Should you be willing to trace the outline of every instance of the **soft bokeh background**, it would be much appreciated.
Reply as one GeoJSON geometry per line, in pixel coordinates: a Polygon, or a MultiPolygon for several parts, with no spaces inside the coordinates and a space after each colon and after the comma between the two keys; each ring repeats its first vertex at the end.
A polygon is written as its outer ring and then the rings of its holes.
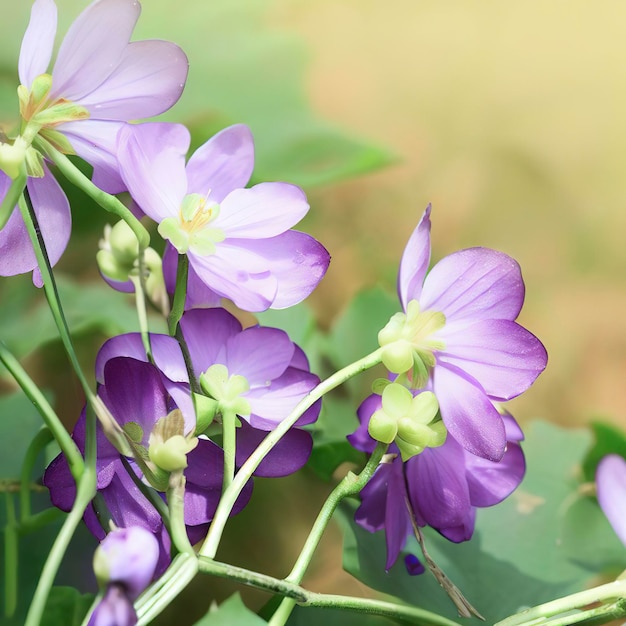
{"type": "MultiPolygon", "coordinates": [[[[592,3],[582,0],[466,3],[460,0],[314,0],[223,0],[199,1],[145,0],[136,38],[157,37],[177,41],[189,55],[191,70],[185,96],[167,118],[191,124],[196,144],[229,122],[247,122],[255,133],[258,154],[256,178],[296,181],[306,189],[313,209],[303,226],[323,241],[333,256],[332,268],[310,302],[321,324],[327,328],[359,289],[380,284],[392,291],[401,250],[428,202],[433,204],[433,260],[465,246],[490,246],[510,254],[521,263],[528,288],[521,321],[544,341],[550,356],[549,368],[525,396],[510,405],[521,422],[538,416],[566,425],[581,425],[598,416],[626,427],[626,245],[626,123],[625,4],[617,2],[592,3]]],[[[266,489],[262,504],[245,519],[263,518],[263,528],[292,514],[308,523],[327,488],[305,477],[303,483],[286,481],[278,496],[266,489]],[[284,494],[304,490],[309,497],[292,506],[284,494]]],[[[4,18],[0,26],[0,119],[8,118],[14,106],[15,62],[30,5],[2,0],[4,18]]],[[[71,246],[59,269],[81,280],[95,278],[92,255],[105,218],[98,214],[78,216],[71,246]]],[[[59,370],[57,352],[47,349],[31,363],[51,387],[66,389],[58,401],[72,421],[80,395],[59,370]]],[[[342,579],[332,532],[310,586],[335,592],[342,579]]],[[[294,558],[301,532],[291,529],[268,541],[266,548],[275,558],[276,574],[285,574],[279,563],[294,558]],[[284,548],[287,533],[294,548],[284,548]]],[[[86,2],[59,0],[61,32],[86,2]]],[[[246,539],[242,523],[232,534],[251,558],[258,550],[258,538],[246,539]]],[[[100,339],[83,339],[86,363],[100,339]]],[[[2,318],[10,304],[4,291],[2,318]]]]}

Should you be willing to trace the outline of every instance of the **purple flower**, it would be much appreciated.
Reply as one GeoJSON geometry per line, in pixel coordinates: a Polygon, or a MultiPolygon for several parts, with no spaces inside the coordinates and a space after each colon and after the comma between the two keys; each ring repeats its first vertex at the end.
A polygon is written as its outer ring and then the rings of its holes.
{"type": "MultiPolygon", "coordinates": [[[[362,503],[355,515],[356,522],[371,533],[385,528],[387,547],[386,570],[394,564],[407,539],[413,532],[411,515],[420,527],[431,526],[452,542],[468,541],[473,533],[477,508],[495,505],[508,496],[521,483],[525,470],[525,460],[519,443],[524,436],[513,418],[505,414],[502,419],[506,429],[507,444],[505,453],[499,462],[491,461],[467,452],[449,432],[444,445],[426,449],[403,463],[399,454],[379,466],[371,480],[361,492],[362,503]],[[411,509],[409,514],[407,502],[411,509]]],[[[382,406],[381,396],[371,395],[360,405],[358,413],[361,424],[358,430],[348,437],[353,446],[370,454],[377,443],[368,435],[367,428],[371,415],[382,406]]],[[[393,444],[389,452],[398,453],[393,444]]]]}
{"type": "MultiPolygon", "coordinates": [[[[189,145],[189,133],[183,126],[168,124],[149,124],[121,129],[119,137],[119,159],[123,178],[133,198],[147,215],[159,223],[159,232],[181,254],[187,254],[190,264],[189,305],[215,304],[216,296],[229,298],[242,309],[255,312],[270,308],[283,308],[296,304],[309,295],[324,275],[329,263],[329,256],[325,248],[309,235],[289,229],[305,216],[309,208],[304,193],[296,186],[278,182],[262,183],[246,189],[254,164],[253,142],[249,129],[242,125],[232,126],[220,132],[197,150],[185,166],[185,158],[189,145]],[[200,282],[209,293],[196,294],[193,287],[200,282]]],[[[165,269],[166,278],[173,273],[165,269]]]]}
{"type": "MultiPolygon", "coordinates": [[[[36,135],[42,136],[63,152],[75,152],[94,167],[93,182],[110,194],[125,190],[120,174],[116,154],[116,135],[126,121],[154,116],[170,108],[180,97],[188,71],[187,58],[179,47],[169,42],[154,40],[129,42],[141,9],[138,0],[98,0],[87,7],[72,24],[60,47],[51,75],[46,73],[51,60],[57,24],[57,9],[53,0],[36,0],[32,8],[30,21],[22,42],[18,71],[21,84],[18,90],[22,120],[21,137],[28,147],[36,135]]],[[[67,244],[71,229],[70,208],[64,194],[44,164],[40,164],[42,169],[29,178],[28,187],[52,264],[59,259],[67,244]]],[[[34,270],[34,283],[41,287],[41,279],[25,226],[18,211],[14,211],[8,223],[0,232],[0,275],[9,276],[34,270]]],[[[0,198],[4,197],[10,181],[4,172],[0,172],[0,198]]]]}
{"type": "Polygon", "coordinates": [[[138,620],[132,601],[121,584],[111,584],[107,588],[103,597],[94,610],[88,622],[88,626],[134,626],[138,620]]]}
{"type": "Polygon", "coordinates": [[[495,461],[502,459],[507,442],[505,424],[492,402],[510,400],[525,391],[547,365],[547,355],[541,341],[515,322],[523,304],[524,285],[518,264],[506,254],[485,248],[470,248],[452,254],[443,259],[426,275],[430,257],[430,205],[409,240],[401,261],[398,279],[398,292],[405,313],[394,316],[378,336],[383,350],[383,361],[391,371],[403,375],[412,387],[420,388],[428,385],[436,395],[445,426],[457,442],[471,453],[495,461]]]}
{"type": "Polygon", "coordinates": [[[604,457],[598,465],[596,472],[597,498],[601,508],[621,541],[626,545],[626,461],[620,456],[612,454],[604,457]]]}

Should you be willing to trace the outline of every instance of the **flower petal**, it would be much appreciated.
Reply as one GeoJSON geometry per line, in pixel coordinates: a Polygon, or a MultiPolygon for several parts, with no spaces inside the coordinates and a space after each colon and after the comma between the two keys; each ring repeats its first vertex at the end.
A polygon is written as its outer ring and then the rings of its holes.
{"type": "Polygon", "coordinates": [[[227,195],[236,189],[245,187],[249,181],[254,167],[254,147],[252,135],[248,127],[242,124],[238,124],[222,130],[197,149],[191,157],[187,165],[188,187],[187,193],[197,193],[205,196],[210,191],[210,199],[215,202],[221,203],[227,195]]]}
{"type": "Polygon", "coordinates": [[[505,428],[501,417],[477,381],[461,370],[449,364],[438,364],[434,371],[434,392],[438,400],[443,421],[447,429],[461,446],[472,453],[493,461],[499,461],[503,456],[506,445],[505,428]]]}
{"type": "Polygon", "coordinates": [[[102,84],[112,73],[118,65],[127,46],[141,10],[138,0],[98,0],[88,6],[71,25],[60,47],[53,72],[53,84],[52,95],[74,101],[78,101],[102,84]]]}
{"type": "Polygon", "coordinates": [[[515,260],[503,253],[485,248],[470,248],[449,255],[436,264],[426,277],[420,301],[423,310],[443,311],[447,323],[462,321],[471,322],[486,318],[514,320],[520,312],[523,303],[525,290],[519,266],[515,260]]]}
{"type": "Polygon", "coordinates": [[[429,204],[407,244],[403,253],[399,268],[398,281],[398,292],[402,306],[406,310],[409,300],[420,300],[422,288],[430,260],[431,251],[430,238],[431,223],[430,219],[431,205],[429,204]]]}
{"type": "Polygon", "coordinates": [[[34,79],[47,71],[52,54],[57,25],[57,9],[54,0],[36,0],[33,4],[29,23],[22,41],[18,66],[19,79],[21,84],[30,88],[34,79]]]}
{"type": "Polygon", "coordinates": [[[118,156],[121,175],[129,192],[146,215],[159,222],[165,218],[177,216],[187,188],[187,181],[185,171],[185,158],[190,142],[189,132],[183,125],[156,122],[136,125],[124,125],[118,135],[118,156]]]}
{"type": "Polygon", "coordinates": [[[387,496],[387,483],[392,470],[392,464],[388,463],[383,463],[378,466],[373,476],[360,493],[361,503],[355,514],[355,522],[365,529],[372,533],[380,530],[385,527],[385,512],[387,496]]]}
{"type": "Polygon", "coordinates": [[[227,195],[221,203],[219,216],[211,224],[223,230],[227,238],[248,239],[257,239],[274,237],[286,231],[296,224],[305,216],[309,209],[305,194],[299,187],[287,183],[270,182],[258,184],[248,189],[236,189],[227,195]]]}
{"type": "Polygon", "coordinates": [[[479,382],[489,396],[498,400],[508,400],[526,391],[545,368],[547,363],[547,353],[541,342],[531,333],[515,322],[502,319],[486,319],[452,332],[446,326],[437,335],[445,342],[446,348],[437,354],[437,361],[451,363],[469,374],[479,382]]]}
{"type": "Polygon", "coordinates": [[[126,121],[147,118],[157,115],[171,108],[179,99],[186,81],[188,69],[188,61],[184,52],[176,45],[170,42],[155,40],[145,40],[128,44],[124,50],[120,63],[109,77],[99,86],[82,99],[80,104],[88,109],[93,119],[126,121]]]}
{"type": "Polygon", "coordinates": [[[378,410],[382,407],[382,397],[377,394],[371,394],[362,402],[357,411],[360,424],[355,432],[347,436],[347,438],[351,445],[357,449],[371,454],[378,443],[369,435],[368,430],[369,421],[374,412],[378,410]]]}
{"type": "Polygon", "coordinates": [[[626,547],[626,460],[619,456],[612,454],[603,458],[598,465],[596,472],[597,495],[599,504],[614,530],[626,547]]]}
{"type": "Polygon", "coordinates": [[[392,469],[387,484],[387,496],[385,510],[385,528],[387,555],[385,570],[389,570],[395,562],[406,542],[407,538],[412,532],[412,524],[406,507],[407,495],[404,473],[404,465],[398,456],[392,464],[392,469]]]}

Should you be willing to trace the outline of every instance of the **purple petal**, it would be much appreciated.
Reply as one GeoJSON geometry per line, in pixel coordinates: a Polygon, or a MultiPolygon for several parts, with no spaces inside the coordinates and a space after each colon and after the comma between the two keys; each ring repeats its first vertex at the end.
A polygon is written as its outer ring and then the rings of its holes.
{"type": "Polygon", "coordinates": [[[469,490],[465,474],[464,450],[449,436],[444,445],[437,448],[427,448],[420,454],[410,459],[405,465],[405,469],[411,504],[419,519],[439,531],[449,528],[453,528],[463,524],[471,507],[469,490]]]}
{"type": "Polygon", "coordinates": [[[249,189],[237,189],[228,194],[220,204],[220,213],[213,223],[215,227],[224,230],[227,238],[248,239],[257,239],[274,237],[283,233],[299,222],[308,212],[309,206],[304,193],[299,187],[286,183],[270,182],[256,185],[249,189]]]}
{"type": "Polygon", "coordinates": [[[386,571],[392,567],[405,544],[408,536],[412,533],[412,525],[407,509],[407,495],[403,463],[397,456],[392,465],[392,469],[387,484],[387,494],[385,512],[385,529],[387,552],[386,571]]]}
{"type": "Polygon", "coordinates": [[[236,318],[224,309],[217,308],[213,309],[196,309],[185,312],[180,321],[180,325],[197,375],[206,371],[209,367],[217,362],[218,355],[222,352],[227,341],[241,332],[241,324],[236,318]]]}
{"type": "Polygon", "coordinates": [[[496,463],[471,454],[466,452],[466,473],[472,506],[482,507],[491,506],[500,502],[510,495],[520,484],[525,474],[525,462],[524,455],[520,446],[514,443],[509,442],[505,453],[501,461],[496,463]]]}
{"type": "Polygon", "coordinates": [[[489,396],[498,400],[508,400],[526,391],[547,365],[547,353],[540,341],[532,334],[515,322],[502,319],[486,319],[459,330],[448,332],[446,327],[437,335],[445,342],[445,349],[436,355],[439,362],[451,363],[469,374],[479,382],[489,396]]]}
{"type": "Polygon", "coordinates": [[[69,512],[73,505],[76,495],[76,484],[70,470],[65,456],[61,453],[55,457],[46,469],[43,478],[43,483],[49,490],[51,501],[54,506],[64,511],[69,512]]]}
{"type": "Polygon", "coordinates": [[[442,418],[447,429],[464,448],[474,454],[495,461],[500,461],[506,448],[505,428],[501,417],[479,384],[468,375],[451,365],[437,364],[434,373],[434,392],[439,402],[442,418]]]}
{"type": "Polygon", "coordinates": [[[185,476],[188,484],[207,489],[216,489],[221,490],[223,478],[223,450],[213,442],[202,437],[198,442],[198,446],[187,455],[188,466],[185,470],[185,476]]]}
{"type": "Polygon", "coordinates": [[[377,394],[370,394],[361,404],[358,409],[357,413],[360,423],[358,429],[353,433],[347,436],[347,438],[351,445],[357,449],[371,454],[377,445],[376,441],[369,436],[368,429],[369,421],[374,412],[378,410],[382,407],[382,397],[377,394]]]}
{"type": "Polygon", "coordinates": [[[426,571],[424,566],[419,559],[415,555],[411,554],[407,554],[405,557],[405,566],[409,575],[413,576],[422,574],[426,571]]]}
{"type": "Polygon", "coordinates": [[[471,540],[475,528],[476,510],[473,506],[467,510],[467,512],[462,522],[458,526],[440,529],[438,529],[440,533],[450,541],[457,543],[471,540]]]}
{"type": "MultiPolygon", "coordinates": [[[[269,385],[251,389],[246,395],[251,407],[250,424],[256,428],[267,430],[275,428],[281,421],[287,417],[301,400],[319,383],[319,377],[295,368],[288,368],[283,375],[271,381],[269,385]]],[[[322,403],[318,401],[299,418],[295,425],[301,426],[312,423],[318,418],[322,403]]]]}
{"type": "Polygon", "coordinates": [[[603,458],[598,465],[596,472],[597,495],[599,504],[614,530],[622,542],[626,546],[626,462],[622,457],[612,454],[603,458]]]}
{"type": "Polygon", "coordinates": [[[80,103],[80,99],[101,85],[112,73],[120,62],[141,10],[138,0],[98,0],[87,7],[71,25],[61,45],[53,71],[53,84],[52,95],[80,103]]]}
{"type": "Polygon", "coordinates": [[[361,504],[355,513],[355,522],[365,529],[372,533],[380,530],[385,527],[385,517],[387,494],[387,485],[392,469],[392,464],[388,463],[382,463],[376,470],[373,476],[360,493],[361,504]]]}
{"type": "MultiPolygon", "coordinates": [[[[188,272],[187,291],[187,295],[185,303],[185,311],[197,307],[203,308],[219,307],[221,303],[221,297],[210,289],[198,276],[193,267],[189,267],[188,272]]],[[[173,294],[175,290],[178,258],[178,252],[168,242],[163,257],[163,274],[167,290],[169,294],[173,294]]]]}
{"type": "Polygon", "coordinates": [[[298,231],[290,230],[276,237],[255,241],[248,244],[253,251],[265,259],[265,265],[277,281],[277,291],[270,306],[274,309],[280,309],[290,307],[304,300],[317,286],[327,271],[330,261],[330,256],[328,252],[319,242],[309,235],[298,231]]]}
{"type": "Polygon", "coordinates": [[[251,177],[254,166],[254,147],[252,135],[248,127],[242,124],[238,124],[222,130],[195,151],[187,165],[188,187],[187,193],[197,193],[205,196],[210,191],[210,199],[220,204],[228,194],[236,189],[245,187],[251,177]]]}
{"type": "Polygon", "coordinates": [[[97,119],[126,121],[147,118],[157,115],[171,108],[180,97],[187,77],[188,61],[183,51],[176,45],[170,42],[154,40],[146,40],[130,43],[125,49],[119,64],[110,76],[98,87],[82,99],[80,104],[89,110],[92,118],[97,119]]]}
{"type": "MultiPolygon", "coordinates": [[[[167,393],[161,381],[158,370],[150,364],[126,357],[117,357],[108,361],[104,368],[104,375],[106,394],[106,402],[116,421],[121,425],[134,421],[144,429],[142,443],[146,445],[150,433],[155,423],[168,414],[167,393]]],[[[100,394],[104,397],[100,389],[100,394]]]]}
{"type": "Polygon", "coordinates": [[[240,309],[251,312],[258,312],[263,311],[270,307],[276,296],[278,288],[277,279],[273,276],[267,260],[262,256],[247,248],[248,242],[244,240],[232,240],[228,243],[223,242],[218,245],[216,254],[209,256],[199,256],[190,252],[188,255],[190,264],[203,282],[216,293],[233,301],[240,309]],[[237,245],[241,241],[245,245],[237,245]]]}
{"type": "Polygon", "coordinates": [[[95,608],[89,618],[87,626],[136,626],[138,619],[132,601],[128,594],[125,585],[119,584],[110,584],[106,589],[104,595],[95,608]]]}
{"type": "Polygon", "coordinates": [[[430,260],[431,250],[430,237],[431,224],[430,220],[431,206],[429,203],[418,225],[412,234],[403,253],[399,268],[398,281],[398,291],[402,307],[406,310],[409,300],[420,300],[422,288],[430,260]]]}
{"type": "Polygon", "coordinates": [[[485,318],[515,320],[523,304],[525,290],[519,266],[516,261],[507,255],[497,251],[485,248],[470,248],[449,255],[434,266],[425,280],[420,301],[423,310],[431,310],[443,312],[448,323],[461,321],[468,322],[478,321],[485,318]]]}
{"type": "Polygon", "coordinates": [[[117,136],[124,124],[114,121],[104,121],[90,119],[65,123],[58,126],[57,130],[63,133],[70,142],[76,154],[93,166],[92,182],[97,186],[111,195],[126,191],[126,186],[121,177],[117,155],[117,136]]]}
{"type": "MultiPolygon", "coordinates": [[[[53,266],[58,262],[68,243],[71,230],[71,214],[68,201],[63,191],[48,169],[44,166],[44,178],[28,178],[28,188],[50,261],[53,266]]],[[[0,232],[0,276],[11,276],[33,271],[33,283],[40,288],[43,282],[29,236],[19,210],[15,209],[5,226],[0,232]]],[[[4,173],[0,172],[0,197],[4,197],[10,183],[4,173]]]]}
{"type": "Polygon", "coordinates": [[[57,25],[57,9],[54,0],[36,0],[32,6],[30,20],[21,45],[18,68],[20,83],[29,88],[36,77],[46,72],[51,59],[57,25]]]}
{"type": "Polygon", "coordinates": [[[185,171],[185,158],[189,145],[190,138],[188,130],[182,125],[156,122],[136,125],[124,125],[118,135],[118,156],[121,174],[127,188],[144,213],[159,223],[166,217],[174,217],[178,215],[182,201],[186,193],[187,183],[185,171]]]}
{"type": "MultiPolygon", "coordinates": [[[[301,469],[307,462],[311,452],[313,443],[311,435],[307,432],[297,428],[293,428],[286,433],[272,450],[268,453],[254,472],[254,476],[265,477],[280,477],[287,476],[301,469]]],[[[240,467],[248,458],[256,448],[267,435],[266,431],[256,429],[243,422],[241,428],[237,428],[236,463],[240,467]]]]}
{"type": "Polygon", "coordinates": [[[505,428],[507,441],[512,442],[518,442],[523,441],[525,437],[523,432],[521,428],[515,419],[507,412],[502,414],[503,421],[505,428]]]}

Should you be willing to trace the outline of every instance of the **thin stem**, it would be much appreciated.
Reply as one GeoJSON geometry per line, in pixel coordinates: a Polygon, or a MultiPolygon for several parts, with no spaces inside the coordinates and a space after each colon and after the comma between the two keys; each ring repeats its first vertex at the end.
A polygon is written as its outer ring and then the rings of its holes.
{"type": "Polygon", "coordinates": [[[69,158],[60,152],[41,136],[37,136],[33,142],[34,146],[48,157],[58,168],[67,180],[83,191],[105,210],[123,219],[133,231],[139,243],[140,253],[150,245],[150,236],[147,230],[125,205],[115,197],[101,190],[71,162],[69,158]]]}
{"type": "MultiPolygon", "coordinates": [[[[20,500],[20,518],[21,522],[30,517],[31,517],[31,477],[33,469],[39,454],[54,437],[49,428],[44,427],[40,429],[31,442],[26,452],[22,466],[21,477],[20,500]]],[[[82,470],[82,456],[81,459],[81,472],[82,470]]]]}
{"type": "Polygon", "coordinates": [[[235,474],[236,441],[237,415],[232,411],[227,410],[222,413],[222,423],[224,459],[223,492],[224,494],[232,482],[235,474]]]}
{"type": "Polygon", "coordinates": [[[264,458],[290,429],[305,411],[324,395],[356,375],[380,363],[383,350],[379,349],[340,370],[318,385],[301,400],[290,414],[272,431],[264,439],[239,470],[229,488],[222,496],[206,539],[200,550],[200,555],[213,558],[217,551],[225,525],[236,500],[253,473],[264,458]]]}
{"type": "Polygon", "coordinates": [[[54,542],[44,566],[31,604],[26,619],[25,626],[39,626],[50,590],[59,567],[72,537],[80,521],[96,490],[96,473],[88,464],[78,484],[76,498],[71,510],[64,522],[59,533],[54,542]]]}
{"type": "Polygon", "coordinates": [[[25,173],[12,180],[11,184],[4,197],[0,206],[0,230],[2,230],[10,218],[26,186],[27,180],[26,174],[25,173]]]}
{"type": "Polygon", "coordinates": [[[161,594],[165,588],[169,585],[169,581],[178,577],[179,573],[187,569],[187,561],[190,556],[188,553],[179,553],[174,558],[164,574],[151,584],[141,595],[135,603],[135,608],[138,614],[150,606],[156,601],[155,598],[161,594]]]}
{"type": "Polygon", "coordinates": [[[14,499],[12,494],[5,492],[5,498],[7,521],[4,531],[4,545],[5,551],[4,566],[5,610],[4,608],[5,617],[9,618],[13,615],[17,607],[18,573],[18,540],[17,523],[14,499]]]}
{"type": "MultiPolygon", "coordinates": [[[[350,471],[333,490],[325,502],[311,530],[303,548],[292,570],[285,580],[292,583],[301,583],[307,569],[319,544],[320,540],[338,505],[345,498],[359,493],[371,479],[388,447],[388,444],[378,443],[366,465],[357,477],[350,471]]],[[[284,598],[269,622],[270,626],[281,626],[286,623],[297,601],[291,598],[284,598]]]]}
{"type": "Polygon", "coordinates": [[[18,361],[8,349],[4,343],[0,341],[0,360],[10,373],[35,407],[52,433],[66,457],[72,474],[75,480],[79,479],[84,467],[84,462],[80,451],[51,406],[43,394],[18,361]]]}
{"type": "Polygon", "coordinates": [[[545,618],[560,615],[569,611],[582,608],[593,603],[612,601],[626,598],[626,580],[619,580],[580,592],[530,608],[507,618],[497,623],[496,626],[517,626],[548,623],[545,618]]]}
{"type": "Polygon", "coordinates": [[[147,314],[145,292],[145,277],[142,281],[143,267],[143,263],[140,263],[139,272],[139,276],[132,276],[131,280],[135,288],[135,296],[136,310],[140,328],[140,332],[145,352],[149,361],[153,362],[148,323],[147,314]]]}
{"type": "Polygon", "coordinates": [[[171,309],[168,319],[168,327],[170,336],[175,336],[179,322],[184,312],[187,291],[188,271],[188,257],[184,254],[178,254],[177,270],[175,291],[171,309]]]}
{"type": "Polygon", "coordinates": [[[575,624],[587,626],[594,626],[604,624],[626,615],[626,600],[620,599],[613,603],[584,611],[580,611],[564,617],[554,619],[550,619],[541,623],[547,626],[569,626],[575,624]]]}
{"type": "Polygon", "coordinates": [[[184,519],[184,502],[185,484],[186,480],[183,474],[182,470],[170,474],[170,485],[167,492],[167,498],[170,517],[171,531],[171,538],[174,545],[179,552],[191,554],[195,559],[195,553],[188,537],[184,519]]]}
{"type": "Polygon", "coordinates": [[[51,507],[20,521],[19,532],[22,535],[34,532],[54,522],[66,514],[62,511],[54,507],[51,507]]]}

